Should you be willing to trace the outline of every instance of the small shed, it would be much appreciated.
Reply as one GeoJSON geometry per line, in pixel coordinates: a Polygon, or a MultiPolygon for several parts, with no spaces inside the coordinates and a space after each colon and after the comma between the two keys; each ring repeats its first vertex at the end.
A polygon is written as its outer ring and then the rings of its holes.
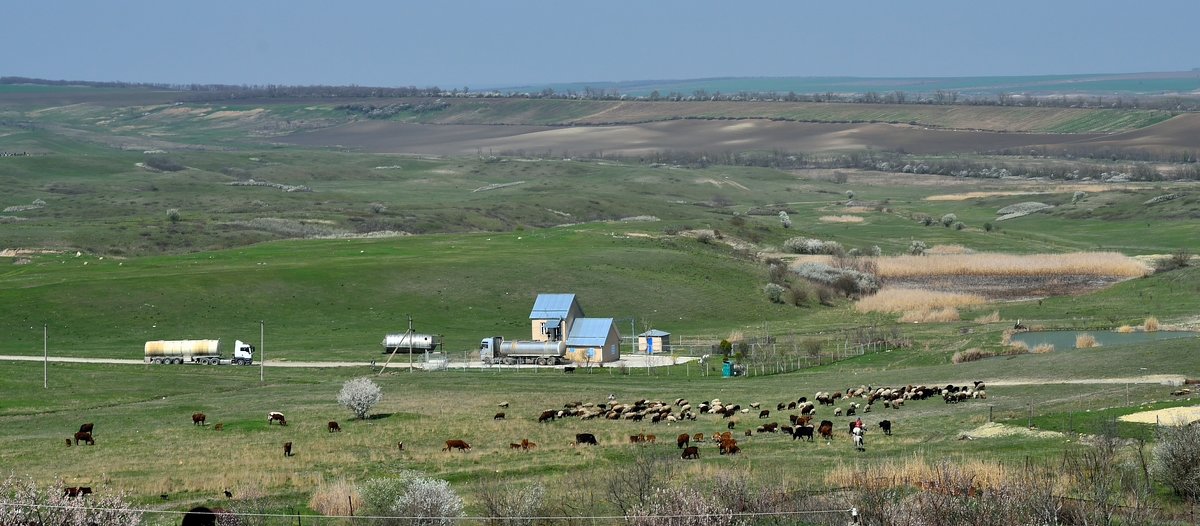
{"type": "Polygon", "coordinates": [[[620,336],[612,318],[577,318],[571,328],[570,333],[566,341],[566,347],[565,358],[581,364],[601,362],[605,363],[614,362],[620,359],[620,336]]]}
{"type": "Polygon", "coordinates": [[[652,329],[638,335],[638,352],[650,354],[657,353],[670,353],[670,333],[655,329],[652,329]]]}
{"type": "Polygon", "coordinates": [[[583,312],[576,299],[575,294],[548,294],[538,294],[530,314],[531,326],[531,340],[536,341],[559,341],[569,334],[575,319],[583,316],[583,312]]]}

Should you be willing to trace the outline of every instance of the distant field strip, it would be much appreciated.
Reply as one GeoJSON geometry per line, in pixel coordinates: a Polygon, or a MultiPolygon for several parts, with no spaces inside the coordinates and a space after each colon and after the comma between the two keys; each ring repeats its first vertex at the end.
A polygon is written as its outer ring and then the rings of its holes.
{"type": "Polygon", "coordinates": [[[972,275],[1045,276],[1050,275],[1087,275],[1121,277],[1139,277],[1151,273],[1150,268],[1142,262],[1115,252],[1079,252],[1081,253],[1020,255],[989,253],[945,255],[939,256],[901,256],[875,258],[881,278],[898,277],[972,275]]]}

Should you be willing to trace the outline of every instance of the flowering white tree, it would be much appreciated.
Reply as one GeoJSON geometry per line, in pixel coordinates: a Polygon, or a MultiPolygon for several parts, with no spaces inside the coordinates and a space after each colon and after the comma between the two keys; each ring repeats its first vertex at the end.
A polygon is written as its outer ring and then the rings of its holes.
{"type": "Polygon", "coordinates": [[[783,228],[787,229],[792,226],[792,222],[787,212],[785,211],[780,211],[778,216],[780,221],[783,228]]]}
{"type": "Polygon", "coordinates": [[[345,382],[338,396],[338,403],[349,409],[360,419],[365,419],[373,406],[381,400],[382,396],[380,387],[368,378],[360,377],[345,382]]]}

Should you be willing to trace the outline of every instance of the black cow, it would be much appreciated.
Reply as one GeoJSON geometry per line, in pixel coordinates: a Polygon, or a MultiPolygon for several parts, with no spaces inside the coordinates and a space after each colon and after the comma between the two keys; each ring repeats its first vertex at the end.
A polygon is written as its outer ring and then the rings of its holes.
{"type": "Polygon", "coordinates": [[[814,440],[814,427],[810,425],[803,425],[794,427],[793,440],[802,439],[800,440],[806,439],[811,442],[814,440]]]}
{"type": "Polygon", "coordinates": [[[588,433],[576,433],[576,439],[573,445],[589,444],[598,446],[598,442],[594,434],[588,433]]]}
{"type": "Polygon", "coordinates": [[[892,423],[888,420],[883,420],[879,422],[879,427],[883,430],[884,434],[889,436],[892,434],[891,427],[892,423]]]}

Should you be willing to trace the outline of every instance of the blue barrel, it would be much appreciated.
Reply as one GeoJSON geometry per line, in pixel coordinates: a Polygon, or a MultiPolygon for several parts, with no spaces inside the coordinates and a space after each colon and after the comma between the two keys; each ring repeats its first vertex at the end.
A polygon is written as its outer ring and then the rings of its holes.
{"type": "Polygon", "coordinates": [[[732,377],[733,373],[733,363],[727,360],[723,361],[723,365],[722,369],[723,377],[732,377]]]}

